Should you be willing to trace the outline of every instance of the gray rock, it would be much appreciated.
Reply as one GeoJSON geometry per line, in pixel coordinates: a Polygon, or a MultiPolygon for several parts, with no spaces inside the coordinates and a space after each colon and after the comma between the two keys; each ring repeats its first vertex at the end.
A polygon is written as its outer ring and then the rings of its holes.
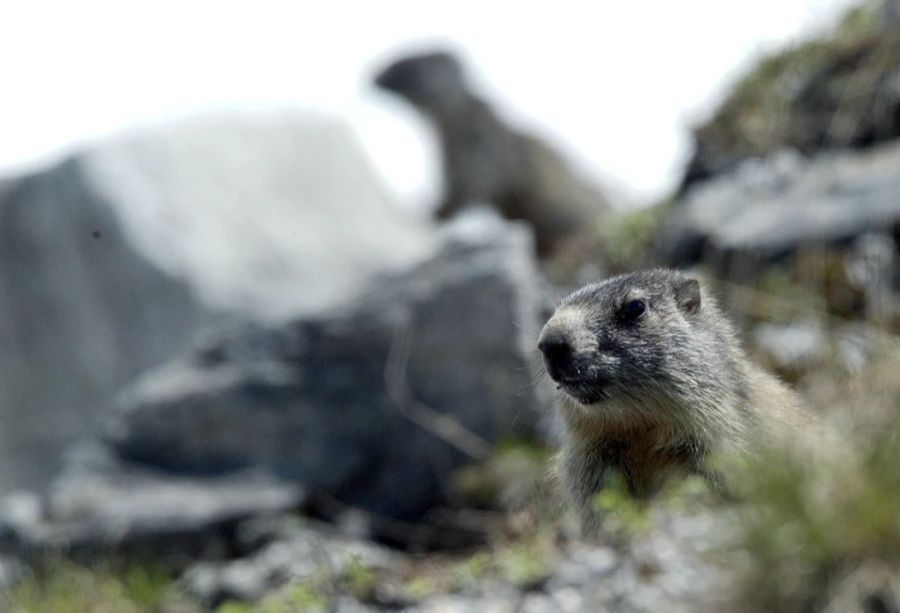
{"type": "Polygon", "coordinates": [[[240,520],[247,517],[277,514],[301,506],[305,492],[296,485],[277,480],[262,471],[247,470],[214,477],[200,478],[167,474],[106,459],[102,462],[72,464],[62,476],[42,504],[21,496],[7,499],[0,515],[0,534],[4,535],[5,549],[26,559],[57,551],[77,555],[116,551],[120,553],[137,552],[141,555],[176,553],[180,555],[219,555],[231,547],[229,530],[240,520]]]}
{"type": "Polygon", "coordinates": [[[874,0],[850,7],[834,30],[817,32],[810,40],[801,41],[761,57],[739,80],[708,119],[692,129],[695,147],[682,179],[682,191],[697,183],[730,171],[747,159],[760,158],[788,148],[812,155],[835,150],[861,149],[896,140],[900,134],[900,31],[897,27],[898,5],[897,0],[874,0]]]}
{"type": "Polygon", "coordinates": [[[681,206],[676,207],[662,234],[659,247],[662,259],[675,264],[686,264],[730,254],[742,254],[760,258],[769,258],[792,252],[804,245],[839,243],[870,232],[891,234],[900,222],[900,144],[889,144],[861,152],[824,155],[806,161],[791,153],[780,153],[766,160],[745,162],[735,171],[698,186],[688,192],[681,206]]]}
{"type": "Polygon", "coordinates": [[[14,557],[0,556],[0,605],[7,605],[7,597],[21,581],[26,579],[31,575],[31,570],[20,560],[14,557]]]}
{"type": "Polygon", "coordinates": [[[886,30],[897,27],[900,23],[900,0],[882,0],[881,15],[883,26],[886,30]]]}
{"type": "Polygon", "coordinates": [[[764,352],[778,369],[798,372],[820,363],[828,357],[831,347],[827,332],[821,325],[813,323],[796,322],[788,324],[760,323],[756,326],[753,333],[756,347],[764,352]]]}
{"type": "Polygon", "coordinates": [[[287,583],[308,580],[321,580],[334,583],[339,582],[352,564],[369,572],[398,572],[406,560],[402,555],[364,540],[341,535],[324,526],[308,527],[295,520],[291,526],[286,521],[272,540],[248,556],[225,562],[203,562],[195,564],[185,572],[181,580],[190,593],[207,603],[218,603],[228,599],[255,600],[287,583]]]}
{"type": "Polygon", "coordinates": [[[192,296],[188,286],[162,271],[137,249],[124,228],[116,208],[91,180],[83,158],[77,157],[44,172],[0,183],[0,346],[0,446],[0,492],[23,487],[42,489],[61,465],[61,451],[75,440],[95,433],[95,420],[123,385],[145,369],[161,364],[174,352],[184,349],[187,336],[208,318],[205,311],[192,296]]]}
{"type": "Polygon", "coordinates": [[[753,349],[781,374],[793,378],[822,369],[826,364],[838,365],[848,373],[855,374],[861,371],[884,343],[878,329],[864,323],[848,323],[826,327],[820,322],[800,321],[785,324],[775,323],[759,323],[753,331],[753,349]]]}
{"type": "Polygon", "coordinates": [[[896,565],[875,560],[870,560],[857,564],[853,567],[841,570],[829,586],[819,607],[823,613],[885,611],[900,611],[900,574],[896,565]]]}
{"type": "MultiPolygon", "coordinates": [[[[449,227],[440,254],[406,273],[381,276],[361,301],[325,316],[303,318],[276,325],[244,324],[209,337],[196,351],[145,376],[123,396],[118,410],[106,420],[103,442],[119,460],[133,466],[193,478],[228,474],[237,470],[258,469],[311,491],[320,511],[336,517],[351,507],[365,510],[364,518],[420,519],[434,505],[446,501],[449,478],[455,468],[490,452],[491,445],[504,437],[533,434],[544,408],[530,377],[541,301],[528,231],[523,227],[491,219],[449,227]]],[[[389,538],[416,539],[416,531],[389,523],[362,527],[389,538]]],[[[72,487],[63,478],[53,492],[83,489],[83,472],[72,487]]],[[[105,494],[96,495],[95,511],[102,514],[105,494]]]]}
{"type": "Polygon", "coordinates": [[[507,597],[493,595],[476,597],[457,595],[448,595],[431,599],[419,606],[409,609],[415,613],[514,613],[517,609],[517,602],[507,597]]]}
{"type": "Polygon", "coordinates": [[[579,540],[559,540],[557,551],[532,554],[546,556],[550,577],[539,585],[514,584],[489,567],[463,585],[455,581],[424,596],[412,596],[401,587],[420,577],[428,582],[458,573],[460,561],[442,554],[432,558],[388,550],[310,522],[279,518],[244,522],[242,530],[253,535],[252,542],[264,535],[265,542],[246,555],[225,563],[197,563],[184,574],[181,582],[210,605],[229,599],[257,600],[288,593],[292,584],[302,584],[327,598],[333,610],[391,609],[421,613],[430,612],[462,613],[487,611],[562,612],[624,611],[646,613],[654,611],[735,611],[736,580],[743,553],[727,546],[741,515],[736,509],[663,510],[656,514],[648,530],[619,543],[616,548],[579,540]],[[361,604],[347,579],[349,567],[366,568],[375,586],[361,604]]]}
{"type": "Polygon", "coordinates": [[[39,496],[30,491],[18,491],[6,495],[0,501],[0,538],[8,538],[13,537],[17,534],[30,530],[39,524],[42,520],[44,512],[43,502],[39,496]]]}
{"type": "Polygon", "coordinates": [[[900,287],[900,246],[891,235],[884,233],[866,233],[857,238],[844,261],[848,280],[865,293],[866,299],[866,320],[885,323],[900,314],[900,306],[895,299],[894,290],[900,287]]]}
{"type": "Polygon", "coordinates": [[[434,228],[393,208],[351,129],[335,118],[297,112],[236,114],[187,119],[127,133],[87,147],[59,166],[0,184],[0,373],[0,491],[18,487],[42,488],[59,468],[61,451],[74,441],[95,434],[95,418],[108,409],[113,396],[140,373],[157,366],[186,349],[186,340],[211,319],[210,310],[271,319],[334,308],[357,294],[374,274],[408,267],[434,253],[434,228]]]}
{"type": "Polygon", "coordinates": [[[433,226],[394,207],[352,128],[342,120],[325,114],[297,111],[265,113],[233,113],[191,118],[122,135],[83,155],[92,182],[118,206],[135,241],[160,267],[186,278],[209,304],[267,318],[283,318],[337,307],[357,295],[375,273],[402,270],[433,253],[435,245],[433,226]]]}
{"type": "Polygon", "coordinates": [[[573,548],[569,555],[558,563],[552,576],[547,582],[547,590],[552,591],[557,591],[567,587],[578,586],[591,582],[596,582],[598,578],[610,575],[621,561],[611,548],[605,547],[584,547],[582,548],[573,548]]]}
{"type": "Polygon", "coordinates": [[[505,607],[496,610],[563,612],[621,611],[628,612],[676,611],[681,612],[734,610],[733,593],[732,559],[722,555],[721,543],[733,519],[704,512],[664,512],[646,533],[632,536],[627,543],[615,550],[593,543],[578,541],[566,543],[552,564],[551,576],[538,591],[522,591],[509,584],[480,580],[472,593],[434,595],[408,610],[415,611],[442,611],[455,612],[480,611],[492,606],[505,607]]]}

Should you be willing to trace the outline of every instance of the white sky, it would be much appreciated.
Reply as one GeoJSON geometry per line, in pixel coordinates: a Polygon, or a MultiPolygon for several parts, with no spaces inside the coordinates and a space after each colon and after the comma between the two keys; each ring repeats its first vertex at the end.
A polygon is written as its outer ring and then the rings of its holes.
{"type": "Polygon", "coordinates": [[[436,41],[465,53],[481,86],[518,124],[546,135],[583,167],[602,174],[611,183],[641,199],[658,195],[673,186],[688,152],[687,127],[701,117],[738,70],[763,51],[830,22],[850,0],[661,0],[638,2],[425,1],[231,2],[222,1],[132,2],[5,0],[0,11],[0,173],[7,174],[46,162],[76,145],[136,124],[215,109],[260,109],[289,106],[325,110],[345,117],[356,126],[376,164],[402,202],[419,204],[435,198],[437,173],[432,139],[420,120],[403,105],[369,87],[370,72],[398,51],[436,41]]]}

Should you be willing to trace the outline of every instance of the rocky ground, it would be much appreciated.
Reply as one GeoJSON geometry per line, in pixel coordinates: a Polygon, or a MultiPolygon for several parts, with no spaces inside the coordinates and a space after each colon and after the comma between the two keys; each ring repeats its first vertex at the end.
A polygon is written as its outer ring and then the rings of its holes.
{"type": "Polygon", "coordinates": [[[735,468],[743,502],[723,501],[690,480],[646,505],[610,486],[596,500],[607,519],[599,541],[580,539],[547,472],[555,439],[552,398],[533,344],[561,287],[553,287],[553,263],[536,261],[531,229],[478,209],[441,226],[392,210],[349,132],[335,119],[287,114],[202,119],[164,126],[98,144],[54,168],[0,183],[0,337],[12,350],[0,354],[0,601],[4,610],[21,611],[546,611],[899,610],[900,451],[900,152],[896,138],[896,34],[868,9],[852,15],[831,38],[762,64],[697,134],[698,151],[682,192],[661,206],[604,220],[590,275],[661,264],[689,267],[706,278],[740,328],[752,356],[794,385],[843,441],[841,467],[773,455],[760,465],[735,468]],[[757,120],[774,112],[749,86],[786,105],[793,124],[757,120]],[[872,86],[851,102],[833,95],[862,74],[872,86]],[[826,115],[833,131],[793,131],[817,111],[826,115]],[[854,116],[864,133],[838,130],[854,116]]]}

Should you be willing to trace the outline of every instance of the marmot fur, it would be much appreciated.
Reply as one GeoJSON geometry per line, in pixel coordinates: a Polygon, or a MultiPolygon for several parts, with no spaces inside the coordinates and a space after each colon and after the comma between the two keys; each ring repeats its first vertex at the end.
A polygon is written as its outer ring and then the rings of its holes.
{"type": "Polygon", "coordinates": [[[598,241],[601,215],[609,209],[606,199],[598,189],[577,175],[560,155],[539,139],[519,132],[508,126],[489,104],[469,89],[460,62],[453,56],[444,52],[433,52],[403,58],[389,65],[376,76],[375,81],[379,87],[403,97],[425,116],[436,129],[440,140],[444,175],[444,196],[436,217],[444,219],[473,204],[488,204],[496,207],[504,217],[530,222],[535,231],[538,254],[543,257],[577,257],[570,251],[579,250],[598,241]]]}
{"type": "Polygon", "coordinates": [[[579,509],[587,532],[597,526],[592,501],[613,468],[620,471],[630,492],[637,497],[651,496],[674,472],[695,472],[711,477],[704,460],[713,452],[748,452],[778,437],[790,436],[806,419],[798,397],[782,383],[749,361],[731,325],[696,279],[676,271],[656,270],[623,275],[583,287],[563,300],[540,334],[539,345],[548,372],[561,391],[558,409],[563,422],[564,440],[559,469],[570,498],[579,509]]]}

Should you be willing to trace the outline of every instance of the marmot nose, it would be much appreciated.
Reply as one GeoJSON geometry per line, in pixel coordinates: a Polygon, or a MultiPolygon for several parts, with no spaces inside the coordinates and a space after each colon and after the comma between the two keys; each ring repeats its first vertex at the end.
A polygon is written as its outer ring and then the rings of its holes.
{"type": "Polygon", "coordinates": [[[539,350],[543,353],[545,365],[551,378],[558,381],[564,374],[571,362],[573,353],[572,346],[567,337],[563,332],[558,329],[545,327],[541,334],[538,344],[539,350]]]}

